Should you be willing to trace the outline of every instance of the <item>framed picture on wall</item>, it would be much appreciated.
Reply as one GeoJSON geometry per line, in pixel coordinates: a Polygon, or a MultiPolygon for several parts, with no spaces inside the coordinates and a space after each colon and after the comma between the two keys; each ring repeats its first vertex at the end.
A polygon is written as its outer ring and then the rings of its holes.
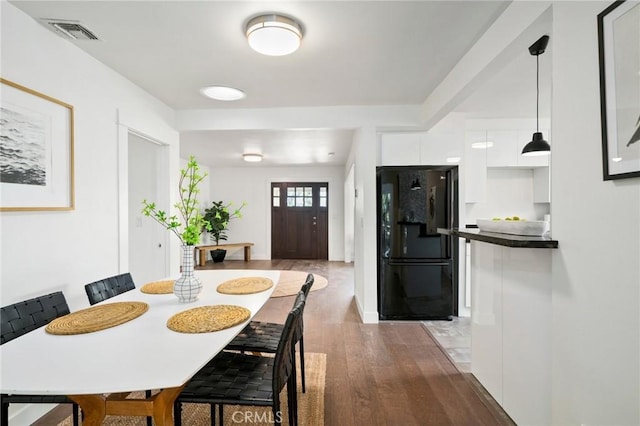
{"type": "Polygon", "coordinates": [[[74,210],[74,127],[73,106],[0,77],[0,211],[19,211],[74,210]]]}
{"type": "Polygon", "coordinates": [[[598,15],[598,34],[600,75],[603,176],[604,180],[640,177],[640,4],[636,1],[623,1],[615,2],[598,15]]]}

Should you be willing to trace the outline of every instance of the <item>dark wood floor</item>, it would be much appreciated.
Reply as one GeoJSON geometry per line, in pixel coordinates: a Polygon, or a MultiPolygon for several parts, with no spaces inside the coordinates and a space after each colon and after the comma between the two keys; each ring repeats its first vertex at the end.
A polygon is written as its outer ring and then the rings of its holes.
{"type": "MultiPolygon", "coordinates": [[[[353,265],[340,262],[277,260],[247,262],[227,260],[219,264],[208,263],[204,268],[301,270],[326,276],[329,284],[325,289],[311,292],[305,310],[305,350],[309,352],[322,352],[327,354],[327,366],[325,396],[325,425],[376,425],[514,425],[511,421],[470,374],[461,374],[420,323],[400,323],[362,324],[358,315],[353,296],[353,265]]],[[[293,302],[293,297],[271,298],[255,318],[261,320],[283,322],[293,302]]],[[[55,426],[60,417],[65,415],[67,409],[61,407],[37,422],[37,426],[55,426]]]]}

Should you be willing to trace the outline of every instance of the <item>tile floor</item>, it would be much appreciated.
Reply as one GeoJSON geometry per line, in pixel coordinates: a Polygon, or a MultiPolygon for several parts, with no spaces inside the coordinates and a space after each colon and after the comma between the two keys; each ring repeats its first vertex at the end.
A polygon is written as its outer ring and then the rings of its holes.
{"type": "Polygon", "coordinates": [[[439,344],[445,351],[449,357],[456,365],[461,372],[471,372],[471,335],[470,318],[466,317],[454,317],[452,321],[422,321],[422,323],[439,344]]]}

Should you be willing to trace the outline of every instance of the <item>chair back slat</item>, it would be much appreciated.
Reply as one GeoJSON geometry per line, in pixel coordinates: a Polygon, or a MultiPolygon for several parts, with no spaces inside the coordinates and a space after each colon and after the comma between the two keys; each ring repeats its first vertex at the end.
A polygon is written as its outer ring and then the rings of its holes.
{"type": "Polygon", "coordinates": [[[120,294],[136,288],[130,273],[124,273],[97,281],[85,285],[85,289],[90,305],[92,305],[120,294]]]}
{"type": "Polygon", "coordinates": [[[312,286],[314,282],[314,278],[313,274],[308,274],[306,279],[304,283],[300,289],[304,292],[305,296],[309,296],[308,295],[312,286]]]}
{"type": "Polygon", "coordinates": [[[70,313],[66,300],[62,292],[56,292],[50,294],[27,300],[10,305],[1,308],[0,317],[1,326],[0,339],[0,344],[3,344],[43,326],[47,324],[56,318],[70,313]]]}
{"type": "Polygon", "coordinates": [[[294,364],[295,349],[294,332],[298,327],[303,313],[306,297],[303,292],[299,292],[297,298],[297,302],[293,309],[289,312],[285,323],[283,329],[275,356],[274,363],[273,380],[272,382],[274,395],[278,395],[285,385],[288,379],[293,372],[294,364]]]}

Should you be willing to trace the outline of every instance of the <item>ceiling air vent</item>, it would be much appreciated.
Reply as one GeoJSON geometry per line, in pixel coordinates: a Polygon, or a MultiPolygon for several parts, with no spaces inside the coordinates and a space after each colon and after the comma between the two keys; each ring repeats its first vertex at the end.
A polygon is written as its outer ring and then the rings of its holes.
{"type": "Polygon", "coordinates": [[[77,21],[61,20],[47,19],[43,19],[49,28],[54,30],[57,33],[73,40],[99,40],[99,38],[91,31],[77,21]]]}

